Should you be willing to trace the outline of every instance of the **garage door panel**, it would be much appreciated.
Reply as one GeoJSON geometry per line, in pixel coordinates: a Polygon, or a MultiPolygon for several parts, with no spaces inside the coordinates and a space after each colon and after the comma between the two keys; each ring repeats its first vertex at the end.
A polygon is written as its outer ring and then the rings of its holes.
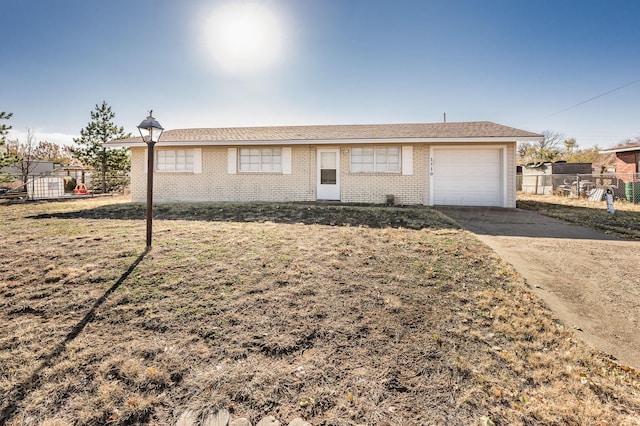
{"type": "Polygon", "coordinates": [[[447,187],[447,192],[463,192],[467,193],[473,191],[473,193],[493,193],[496,189],[500,188],[500,181],[496,179],[484,178],[479,178],[472,182],[468,182],[457,180],[449,180],[447,187]]]}
{"type": "Polygon", "coordinates": [[[502,150],[498,148],[482,149],[471,148],[467,149],[433,149],[433,204],[440,205],[496,206],[502,206],[503,183],[502,162],[502,150]]]}
{"type": "Polygon", "coordinates": [[[435,151],[438,153],[438,161],[442,163],[449,163],[458,164],[465,163],[469,164],[490,163],[499,163],[501,158],[497,155],[499,150],[500,149],[465,149],[443,150],[439,149],[435,151]]]}
{"type": "Polygon", "coordinates": [[[486,198],[482,198],[478,196],[474,196],[462,195],[458,197],[452,195],[448,195],[434,204],[439,205],[465,206],[485,206],[500,207],[496,204],[487,204],[486,198]]]}

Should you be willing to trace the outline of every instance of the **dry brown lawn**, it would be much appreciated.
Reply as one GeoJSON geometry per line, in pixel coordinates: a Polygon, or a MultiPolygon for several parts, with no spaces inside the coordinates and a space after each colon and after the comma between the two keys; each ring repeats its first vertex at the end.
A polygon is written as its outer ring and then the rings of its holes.
{"type": "Polygon", "coordinates": [[[161,205],[156,208],[153,251],[144,255],[144,206],[112,198],[86,201],[0,204],[0,424],[85,425],[173,424],[187,408],[203,414],[221,407],[255,422],[269,413],[285,423],[299,416],[316,425],[536,424],[640,425],[640,375],[590,351],[531,294],[516,273],[473,236],[436,211],[425,208],[404,208],[275,204],[227,204],[161,205]]]}
{"type": "Polygon", "coordinates": [[[551,195],[539,195],[520,193],[518,195],[517,207],[524,209],[537,211],[543,214],[577,224],[589,227],[626,238],[640,239],[640,205],[619,200],[614,201],[615,215],[607,213],[605,201],[591,201],[583,197],[567,197],[551,195]]]}

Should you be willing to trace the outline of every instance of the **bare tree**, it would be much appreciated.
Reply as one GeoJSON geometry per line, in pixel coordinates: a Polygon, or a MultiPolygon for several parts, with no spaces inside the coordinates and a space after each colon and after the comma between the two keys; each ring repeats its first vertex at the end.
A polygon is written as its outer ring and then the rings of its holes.
{"type": "Polygon", "coordinates": [[[517,152],[519,160],[524,161],[529,153],[533,146],[534,145],[530,142],[518,142],[517,145],[517,152]]]}
{"type": "Polygon", "coordinates": [[[544,130],[540,133],[544,136],[543,140],[538,142],[538,148],[542,150],[556,148],[558,148],[564,140],[565,138],[564,134],[550,130],[544,130]]]}
{"type": "Polygon", "coordinates": [[[55,163],[64,164],[69,164],[72,160],[72,156],[69,147],[62,147],[56,143],[45,141],[40,141],[35,148],[34,153],[36,159],[46,161],[51,161],[55,163]]]}
{"type": "Polygon", "coordinates": [[[523,143],[518,146],[518,151],[521,161],[526,162],[551,162],[560,159],[562,152],[564,138],[564,134],[549,130],[545,130],[540,133],[544,136],[542,140],[534,143],[523,143]]]}
{"type": "Polygon", "coordinates": [[[620,147],[630,145],[635,145],[640,144],[640,136],[634,136],[636,137],[629,138],[624,140],[615,146],[616,147],[620,147]]]}
{"type": "Polygon", "coordinates": [[[18,158],[18,161],[14,164],[14,168],[16,168],[21,178],[24,187],[24,191],[27,191],[27,183],[29,175],[35,167],[37,158],[36,153],[36,148],[34,132],[30,129],[27,129],[27,133],[25,142],[21,142],[17,139],[9,142],[7,144],[9,152],[18,158]]]}

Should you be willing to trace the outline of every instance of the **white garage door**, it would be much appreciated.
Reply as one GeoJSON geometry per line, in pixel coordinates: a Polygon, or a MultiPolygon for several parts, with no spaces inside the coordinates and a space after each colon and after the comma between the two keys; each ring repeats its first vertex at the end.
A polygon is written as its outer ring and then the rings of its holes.
{"type": "Polygon", "coordinates": [[[431,171],[432,186],[432,204],[437,205],[487,206],[503,206],[503,192],[504,185],[502,159],[502,148],[461,148],[457,149],[433,148],[431,171]]]}

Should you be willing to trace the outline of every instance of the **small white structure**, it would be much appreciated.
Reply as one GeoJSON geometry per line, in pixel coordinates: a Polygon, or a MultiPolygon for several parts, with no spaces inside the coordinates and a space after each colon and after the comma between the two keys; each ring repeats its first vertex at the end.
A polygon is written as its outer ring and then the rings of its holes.
{"type": "Polygon", "coordinates": [[[553,190],[552,173],[552,163],[546,162],[538,162],[536,163],[531,163],[522,166],[522,191],[526,193],[545,195],[551,195],[553,190]]]}
{"type": "Polygon", "coordinates": [[[55,177],[50,176],[37,178],[27,184],[27,191],[29,199],[46,199],[63,197],[65,195],[64,190],[64,179],[61,177],[55,177]]]}

